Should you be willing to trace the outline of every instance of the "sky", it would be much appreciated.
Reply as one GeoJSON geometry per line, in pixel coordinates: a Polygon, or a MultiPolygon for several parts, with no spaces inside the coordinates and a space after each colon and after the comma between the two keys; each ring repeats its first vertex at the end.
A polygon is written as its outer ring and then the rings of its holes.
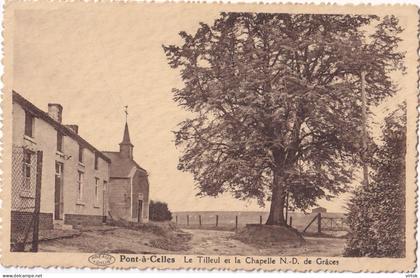
{"type": "MultiPolygon", "coordinates": [[[[155,14],[152,9],[160,9],[158,4],[129,9],[124,7],[110,11],[104,7],[45,10],[19,10],[15,15],[13,86],[15,90],[40,108],[46,111],[48,103],[60,103],[63,107],[63,124],[79,124],[79,134],[99,150],[117,151],[122,138],[125,121],[123,106],[128,105],[128,121],[131,139],[134,146],[134,158],[143,168],[148,169],[151,199],[167,202],[172,211],[234,210],[243,211],[268,210],[269,205],[262,209],[254,202],[239,201],[227,194],[217,198],[210,197],[200,198],[195,196],[197,192],[191,174],[178,171],[176,166],[181,152],[175,148],[173,131],[177,129],[177,124],[187,117],[188,113],[179,108],[172,99],[171,88],[181,88],[182,84],[178,72],[169,67],[161,45],[181,43],[178,33],[182,30],[190,33],[196,30],[199,22],[211,23],[217,18],[220,11],[216,9],[210,10],[198,5],[194,5],[175,12],[170,8],[155,14]]],[[[349,195],[346,194],[332,201],[321,201],[320,204],[331,211],[343,211],[349,195]]],[[[375,110],[380,114],[393,105],[391,100],[375,110]]],[[[381,115],[372,120],[380,123],[381,115]]],[[[404,95],[400,94],[395,97],[400,100],[404,95]]]]}

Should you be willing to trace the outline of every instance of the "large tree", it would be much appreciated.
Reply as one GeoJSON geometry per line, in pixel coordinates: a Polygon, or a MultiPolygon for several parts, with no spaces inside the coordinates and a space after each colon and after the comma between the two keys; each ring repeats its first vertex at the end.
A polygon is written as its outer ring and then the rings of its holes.
{"type": "Polygon", "coordinates": [[[195,34],[179,32],[184,42],[180,45],[169,45],[163,47],[171,67],[179,70],[184,84],[183,88],[173,90],[175,101],[182,107],[191,112],[191,117],[180,123],[180,127],[176,134],[176,145],[182,148],[183,154],[179,162],[179,169],[193,173],[200,195],[216,196],[229,190],[238,199],[256,198],[262,206],[265,201],[271,201],[270,212],[267,224],[286,225],[283,213],[286,193],[290,194],[290,205],[303,209],[316,204],[317,199],[324,197],[329,198],[345,190],[351,180],[353,166],[360,161],[355,153],[360,152],[361,103],[360,98],[360,72],[367,69],[366,86],[368,104],[374,105],[396,92],[390,77],[390,71],[402,69],[403,53],[398,52],[399,34],[402,30],[398,25],[398,20],[392,16],[381,18],[375,16],[247,13],[222,13],[212,26],[202,23],[195,34]]]}

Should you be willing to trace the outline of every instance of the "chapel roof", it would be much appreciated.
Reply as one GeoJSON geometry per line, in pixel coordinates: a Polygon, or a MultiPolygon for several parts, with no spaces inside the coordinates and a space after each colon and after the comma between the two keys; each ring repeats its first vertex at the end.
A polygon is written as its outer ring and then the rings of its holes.
{"type": "Polygon", "coordinates": [[[119,152],[103,151],[104,154],[111,159],[110,172],[110,177],[113,178],[125,178],[129,177],[131,171],[132,171],[133,167],[137,167],[135,168],[145,175],[147,175],[147,171],[136,163],[133,159],[121,156],[119,152]]]}

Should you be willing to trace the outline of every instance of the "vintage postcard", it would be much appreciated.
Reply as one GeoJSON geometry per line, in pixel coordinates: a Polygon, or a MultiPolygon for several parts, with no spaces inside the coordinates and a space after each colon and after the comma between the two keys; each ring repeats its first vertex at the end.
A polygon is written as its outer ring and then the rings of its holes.
{"type": "Polygon", "coordinates": [[[261,270],[383,272],[411,272],[416,268],[416,126],[418,98],[418,7],[408,5],[291,5],[177,3],[10,1],[5,3],[2,107],[3,115],[1,264],[5,266],[54,267],[261,270]]]}

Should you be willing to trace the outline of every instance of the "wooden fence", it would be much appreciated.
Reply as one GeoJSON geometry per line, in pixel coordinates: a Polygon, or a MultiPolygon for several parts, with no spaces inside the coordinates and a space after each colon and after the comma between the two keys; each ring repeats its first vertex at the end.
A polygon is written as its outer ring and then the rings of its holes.
{"type": "MultiPolygon", "coordinates": [[[[249,215],[217,214],[193,214],[185,214],[179,215],[175,214],[172,221],[176,223],[179,226],[184,228],[199,229],[206,229],[235,230],[248,224],[264,224],[268,215],[253,215],[251,218],[249,215]]],[[[321,233],[327,231],[341,231],[347,228],[344,217],[334,217],[319,213],[315,215],[313,214],[304,214],[296,214],[290,215],[289,213],[287,224],[301,232],[316,233],[321,233]]]]}
{"type": "MultiPolygon", "coordinates": [[[[234,215],[229,221],[226,221],[226,216],[223,216],[223,224],[220,220],[222,217],[216,213],[213,218],[206,215],[205,222],[203,215],[191,215],[187,214],[181,216],[175,215],[172,221],[173,221],[178,225],[182,227],[191,228],[221,228],[219,229],[225,228],[229,228],[236,229],[247,224],[261,224],[265,223],[265,219],[263,219],[263,215],[259,215],[257,219],[253,221],[246,217],[242,217],[238,215],[234,215]]],[[[292,226],[293,219],[290,215],[288,224],[292,226]]]]}
{"type": "Polygon", "coordinates": [[[346,230],[346,225],[345,218],[343,217],[326,217],[321,215],[323,214],[319,213],[308,223],[308,225],[303,229],[302,233],[303,233],[307,232],[310,227],[315,225],[317,233],[320,234],[324,231],[341,231],[346,230]]]}

